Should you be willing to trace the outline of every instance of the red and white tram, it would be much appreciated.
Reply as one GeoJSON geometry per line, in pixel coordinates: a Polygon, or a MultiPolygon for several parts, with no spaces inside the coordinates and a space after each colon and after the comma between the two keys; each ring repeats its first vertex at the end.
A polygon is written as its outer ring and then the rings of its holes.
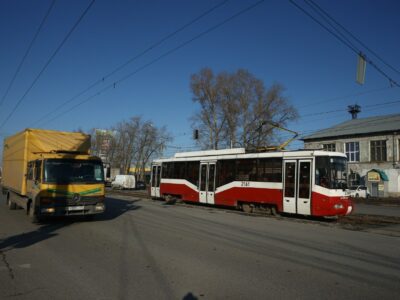
{"type": "Polygon", "coordinates": [[[151,197],[156,198],[178,198],[184,201],[237,207],[247,211],[258,209],[266,210],[272,213],[286,213],[317,216],[337,216],[350,214],[353,209],[353,204],[345,194],[347,157],[344,153],[310,150],[252,153],[248,153],[242,148],[235,149],[214,150],[178,153],[172,158],[155,160],[152,165],[151,188],[151,197]]]}

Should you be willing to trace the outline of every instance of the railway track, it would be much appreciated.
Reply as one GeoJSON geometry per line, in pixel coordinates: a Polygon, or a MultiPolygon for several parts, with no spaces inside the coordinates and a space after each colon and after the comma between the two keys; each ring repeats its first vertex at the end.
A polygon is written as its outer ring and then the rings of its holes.
{"type": "MultiPolygon", "coordinates": [[[[231,213],[254,217],[263,217],[274,218],[280,220],[290,220],[296,222],[318,224],[324,226],[334,226],[350,230],[365,231],[369,231],[372,229],[382,229],[387,227],[398,226],[400,227],[400,217],[389,216],[356,214],[335,218],[322,218],[310,217],[295,215],[284,215],[274,216],[259,211],[248,213],[232,208],[211,206],[202,204],[183,202],[180,201],[172,203],[164,203],[164,205],[177,205],[189,208],[203,209],[212,212],[217,210],[227,213],[231,213]]],[[[137,197],[143,199],[158,201],[160,200],[152,200],[146,191],[133,191],[107,190],[106,195],[111,197],[114,196],[137,197]]],[[[388,231],[388,235],[400,236],[400,229],[399,232],[388,231]]]]}

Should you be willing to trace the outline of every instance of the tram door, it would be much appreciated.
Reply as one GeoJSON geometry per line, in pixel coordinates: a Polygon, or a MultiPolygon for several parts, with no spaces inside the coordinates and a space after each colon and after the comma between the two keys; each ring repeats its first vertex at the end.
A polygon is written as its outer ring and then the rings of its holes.
{"type": "Polygon", "coordinates": [[[199,201],[202,203],[214,204],[215,184],[216,164],[215,162],[211,162],[209,163],[201,163],[200,166],[200,171],[199,194],[199,201]]]}
{"type": "Polygon", "coordinates": [[[151,185],[151,196],[159,198],[160,196],[160,189],[161,171],[161,165],[154,165],[152,166],[151,185]]]}
{"type": "Polygon", "coordinates": [[[312,167],[311,160],[284,160],[284,188],[283,207],[283,211],[287,213],[296,213],[306,215],[311,215],[311,169],[312,167]]]}

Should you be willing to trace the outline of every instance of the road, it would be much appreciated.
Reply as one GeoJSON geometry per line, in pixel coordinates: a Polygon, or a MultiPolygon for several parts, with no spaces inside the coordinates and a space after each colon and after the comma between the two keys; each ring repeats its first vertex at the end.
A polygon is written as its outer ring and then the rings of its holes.
{"type": "Polygon", "coordinates": [[[398,205],[378,205],[359,203],[355,203],[355,208],[354,213],[357,214],[367,214],[374,215],[389,216],[400,217],[400,206],[398,205]]]}
{"type": "Polygon", "coordinates": [[[396,299],[400,293],[400,238],[375,233],[346,230],[326,224],[298,221],[288,218],[256,217],[203,207],[188,207],[123,196],[107,197],[107,213],[102,217],[93,221],[57,219],[38,225],[31,224],[22,210],[8,211],[2,199],[0,203],[0,299],[205,299],[396,299]]]}

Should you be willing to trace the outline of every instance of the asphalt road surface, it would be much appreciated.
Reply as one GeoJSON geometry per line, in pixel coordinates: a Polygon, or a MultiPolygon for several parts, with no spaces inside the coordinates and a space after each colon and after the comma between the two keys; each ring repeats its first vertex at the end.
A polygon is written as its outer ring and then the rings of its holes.
{"type": "Polygon", "coordinates": [[[23,210],[8,211],[2,199],[0,203],[0,299],[269,299],[398,299],[400,292],[400,238],[374,233],[346,230],[334,226],[310,222],[301,222],[288,218],[254,217],[216,209],[167,205],[160,202],[123,196],[107,199],[107,214],[93,221],[59,219],[36,225],[30,223],[23,210]]]}
{"type": "Polygon", "coordinates": [[[375,205],[360,203],[356,203],[355,205],[355,209],[354,213],[359,214],[369,214],[373,215],[390,216],[400,217],[400,207],[399,205],[393,206],[395,205],[375,205]]]}

